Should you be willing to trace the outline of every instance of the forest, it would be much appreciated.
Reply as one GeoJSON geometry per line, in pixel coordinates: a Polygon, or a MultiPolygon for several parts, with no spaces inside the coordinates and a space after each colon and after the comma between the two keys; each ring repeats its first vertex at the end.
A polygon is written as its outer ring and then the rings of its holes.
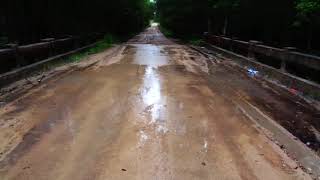
{"type": "Polygon", "coordinates": [[[20,44],[24,44],[36,42],[43,38],[58,38],[70,35],[84,35],[92,33],[108,33],[123,36],[140,31],[148,24],[149,20],[153,14],[152,3],[148,0],[121,0],[113,1],[91,0],[90,1],[84,0],[6,0],[2,2],[0,8],[0,44],[4,44],[10,42],[17,42],[20,44]]]}
{"type": "Polygon", "coordinates": [[[17,42],[20,44],[26,44],[39,41],[44,38],[58,38],[70,35],[84,35],[92,33],[105,33],[116,34],[122,36],[126,36],[140,31],[148,25],[150,19],[154,18],[153,14],[156,12],[156,18],[160,23],[163,29],[170,31],[174,35],[181,38],[200,37],[203,33],[208,31],[213,34],[218,35],[223,35],[244,40],[258,40],[270,45],[282,47],[287,46],[293,46],[302,50],[315,52],[319,54],[320,50],[319,42],[320,36],[320,0],[203,0],[159,0],[155,1],[145,0],[123,0],[111,1],[93,0],[89,1],[81,0],[57,0],[53,1],[45,0],[5,0],[0,7],[0,45],[13,42],[17,42]]]}
{"type": "Polygon", "coordinates": [[[258,40],[270,45],[282,47],[287,46],[293,46],[302,50],[315,52],[319,54],[320,50],[319,42],[320,38],[320,6],[320,0],[230,0],[157,0],[157,16],[162,26],[176,36],[181,37],[199,36],[204,32],[209,32],[216,35],[224,35],[228,37],[232,37],[244,40],[258,40]]]}

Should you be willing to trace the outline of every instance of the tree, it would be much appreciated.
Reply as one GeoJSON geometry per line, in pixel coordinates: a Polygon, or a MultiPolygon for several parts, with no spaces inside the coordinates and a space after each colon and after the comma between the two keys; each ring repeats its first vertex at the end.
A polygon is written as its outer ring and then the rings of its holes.
{"type": "Polygon", "coordinates": [[[177,35],[190,36],[196,34],[199,36],[205,31],[210,31],[214,34],[221,34],[229,36],[234,36],[244,40],[258,40],[276,46],[283,46],[290,43],[289,42],[296,37],[290,35],[294,32],[290,28],[294,20],[296,11],[294,1],[290,0],[206,0],[157,0],[157,8],[160,18],[160,24],[164,27],[170,30],[177,35]]]}
{"type": "MultiPolygon", "coordinates": [[[[228,25],[229,21],[229,17],[239,6],[239,0],[210,0],[208,1],[209,5],[209,9],[211,13],[212,12],[221,13],[222,16],[224,16],[224,23],[222,31],[222,34],[225,35],[227,34],[228,25]]],[[[213,15],[209,13],[209,16],[211,16],[213,15]]],[[[211,23],[210,24],[211,26],[211,23]]]]}
{"type": "Polygon", "coordinates": [[[163,27],[168,29],[176,35],[181,37],[186,36],[191,36],[196,34],[200,34],[207,30],[207,13],[206,9],[208,5],[208,0],[157,0],[157,11],[160,22],[163,27]]]}
{"type": "Polygon", "coordinates": [[[319,23],[320,19],[320,0],[297,0],[296,7],[296,8],[298,12],[298,22],[295,23],[296,26],[299,26],[305,23],[306,24],[307,24],[308,29],[307,48],[310,49],[312,48],[313,30],[315,25],[320,25],[315,23],[319,23]]]}
{"type": "Polygon", "coordinates": [[[122,36],[139,31],[147,25],[153,13],[151,5],[149,0],[119,0],[115,1],[95,0],[88,1],[86,0],[56,0],[52,1],[46,0],[5,0],[0,7],[0,22],[1,32],[0,37],[3,33],[8,36],[10,41],[17,41],[24,44],[38,41],[42,38],[51,37],[62,37],[68,35],[85,35],[98,32],[103,33],[109,33],[118,34],[122,36]]]}

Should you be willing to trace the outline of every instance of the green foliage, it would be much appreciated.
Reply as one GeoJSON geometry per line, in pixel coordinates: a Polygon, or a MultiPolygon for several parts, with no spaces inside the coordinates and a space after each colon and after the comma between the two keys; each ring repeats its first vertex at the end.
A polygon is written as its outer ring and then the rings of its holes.
{"type": "Polygon", "coordinates": [[[100,52],[107,48],[108,48],[113,44],[117,42],[118,42],[114,36],[110,34],[106,34],[108,35],[105,35],[103,40],[99,41],[95,47],[91,48],[88,52],[90,54],[92,54],[100,52]]]}
{"type": "Polygon", "coordinates": [[[226,11],[235,9],[240,6],[239,5],[240,1],[238,0],[208,0],[210,8],[215,9],[222,9],[226,11]]]}
{"type": "Polygon", "coordinates": [[[140,31],[148,25],[149,21],[153,16],[154,4],[147,0],[118,0],[114,1],[98,0],[51,0],[32,0],[28,1],[24,0],[5,0],[0,7],[0,34],[7,34],[10,41],[17,41],[21,43],[39,42],[39,39],[51,37],[63,37],[69,35],[86,35],[92,33],[110,33],[125,36],[131,33],[135,33],[140,31]]]}
{"type": "Polygon", "coordinates": [[[297,3],[296,8],[300,14],[307,15],[309,15],[315,13],[319,13],[320,9],[320,0],[297,0],[297,3]]]}
{"type": "Polygon", "coordinates": [[[175,36],[179,36],[181,37],[203,32],[206,28],[205,24],[207,20],[207,13],[206,8],[208,4],[206,0],[157,0],[157,12],[159,21],[161,26],[171,31],[175,36]]]}
{"type": "Polygon", "coordinates": [[[320,30],[320,0],[296,0],[297,19],[296,20],[293,24],[293,28],[294,27],[301,30],[302,29],[307,29],[306,35],[307,43],[307,50],[311,50],[313,45],[314,39],[316,39],[316,41],[319,41],[319,39],[315,38],[314,37],[315,32],[320,30]]]}
{"type": "Polygon", "coordinates": [[[174,36],[173,32],[169,30],[162,26],[160,26],[160,31],[167,37],[173,37],[174,36]]]}
{"type": "Polygon", "coordinates": [[[196,46],[202,46],[204,43],[203,39],[199,38],[191,38],[193,39],[189,40],[189,43],[196,46]]]}
{"type": "Polygon", "coordinates": [[[311,26],[309,25],[320,23],[320,0],[297,0],[296,4],[296,8],[298,12],[297,15],[297,19],[293,24],[293,26],[297,27],[301,27],[305,24],[304,23],[310,24],[307,26],[311,26]]]}
{"type": "Polygon", "coordinates": [[[300,49],[308,49],[308,47],[314,47],[320,49],[318,42],[320,42],[320,34],[314,32],[320,32],[320,0],[230,0],[157,0],[157,6],[158,18],[161,25],[172,32],[177,36],[186,37],[200,36],[204,32],[210,31],[213,34],[230,36],[245,40],[258,40],[270,45],[277,46],[294,46],[300,49]]]}
{"type": "Polygon", "coordinates": [[[118,42],[118,41],[113,35],[109,34],[107,34],[101,41],[97,42],[97,44],[93,47],[83,52],[82,52],[72,55],[65,60],[64,62],[77,62],[82,60],[89,55],[95,54],[101,52],[106,49],[111,47],[114,43],[118,42]]]}

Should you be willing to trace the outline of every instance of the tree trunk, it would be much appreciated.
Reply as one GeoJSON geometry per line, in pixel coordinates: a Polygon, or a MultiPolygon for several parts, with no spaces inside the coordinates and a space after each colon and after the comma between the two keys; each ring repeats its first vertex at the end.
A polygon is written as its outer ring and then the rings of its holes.
{"type": "Polygon", "coordinates": [[[313,36],[312,23],[309,23],[308,37],[306,38],[308,38],[307,41],[307,48],[308,50],[312,50],[312,40],[313,36]]]}
{"type": "Polygon", "coordinates": [[[211,34],[212,32],[212,22],[211,17],[208,17],[208,34],[211,34]]]}
{"type": "Polygon", "coordinates": [[[227,33],[228,25],[229,21],[228,23],[229,19],[228,21],[228,16],[225,16],[224,24],[223,31],[223,35],[226,35],[227,33]]]}

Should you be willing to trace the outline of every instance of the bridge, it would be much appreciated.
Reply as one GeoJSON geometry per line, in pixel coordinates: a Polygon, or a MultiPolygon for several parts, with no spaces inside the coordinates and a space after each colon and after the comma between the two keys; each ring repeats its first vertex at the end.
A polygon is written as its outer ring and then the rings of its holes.
{"type": "Polygon", "coordinates": [[[303,66],[319,73],[319,58],[296,52],[289,48],[276,48],[265,46],[258,42],[246,42],[219,36],[205,35],[206,43],[202,46],[192,46],[175,42],[162,34],[157,26],[153,26],[125,43],[114,46],[100,53],[91,55],[81,62],[58,65],[44,71],[45,66],[63,57],[83,50],[94,45],[94,38],[81,46],[74,46],[72,37],[62,40],[47,39],[40,43],[27,46],[12,46],[0,51],[0,57],[9,57],[16,60],[18,66],[35,52],[45,52],[42,57],[31,64],[6,72],[0,76],[2,86],[0,100],[0,179],[139,179],[182,179],[311,179],[320,177],[320,164],[319,155],[320,143],[319,134],[320,128],[317,96],[319,88],[318,81],[306,74],[292,73],[290,67],[303,66]],[[68,42],[71,52],[58,53],[59,45],[68,42]],[[274,62],[266,62],[265,57],[278,60],[274,62]]]}

